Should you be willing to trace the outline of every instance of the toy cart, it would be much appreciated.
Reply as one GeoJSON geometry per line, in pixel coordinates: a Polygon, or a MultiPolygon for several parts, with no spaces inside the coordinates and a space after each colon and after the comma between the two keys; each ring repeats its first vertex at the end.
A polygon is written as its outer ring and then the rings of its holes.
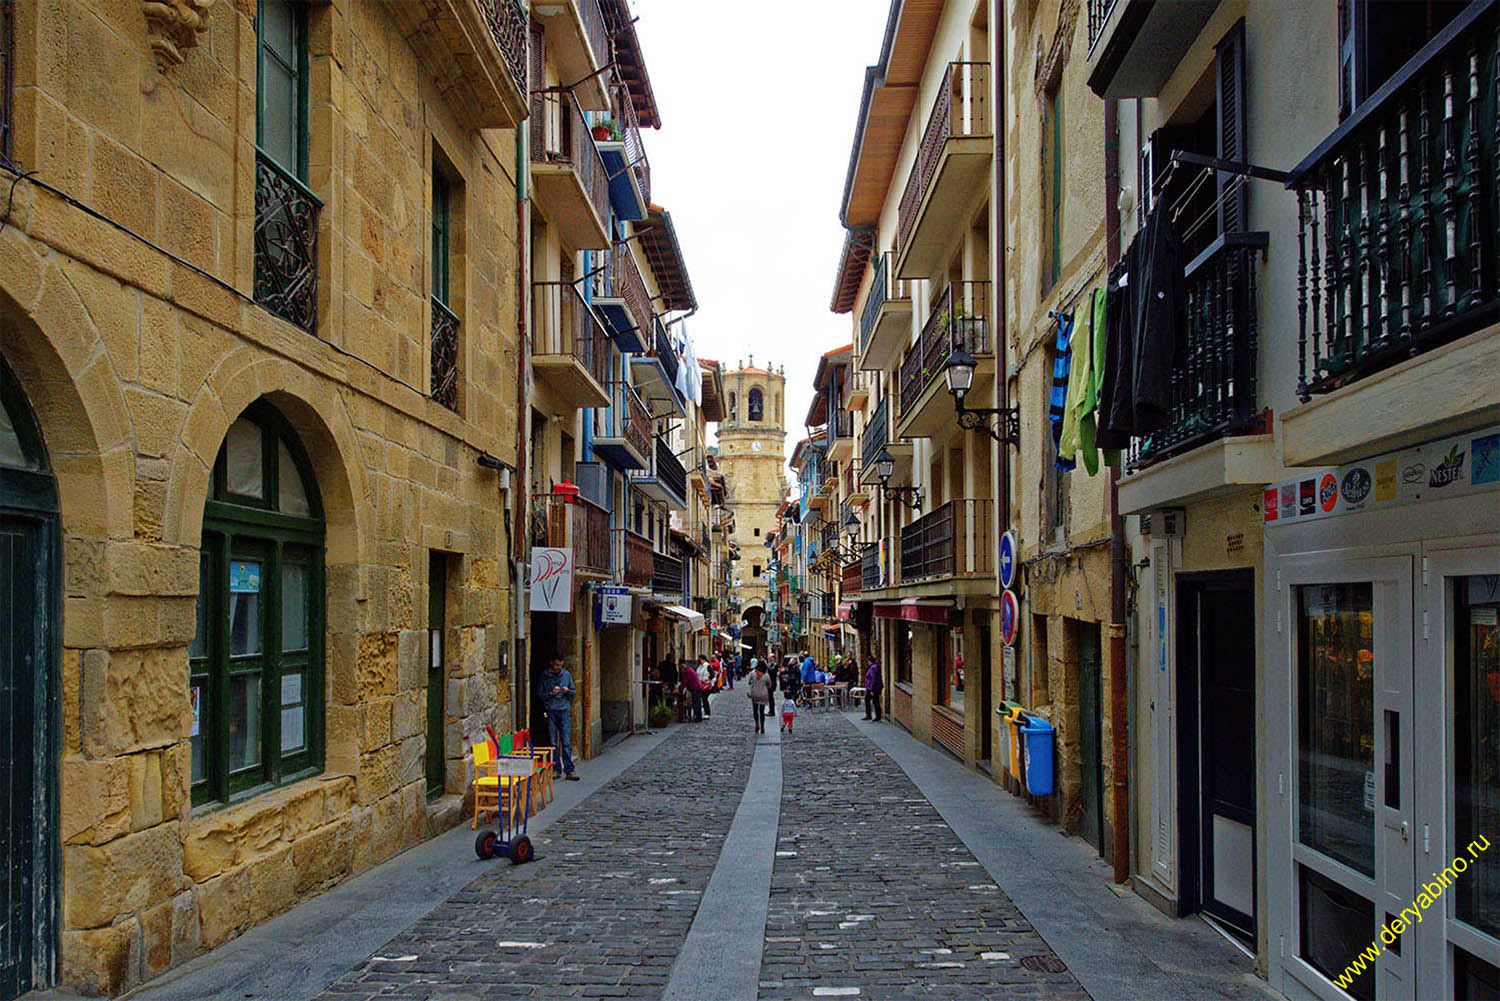
{"type": "Polygon", "coordinates": [[[502,801],[498,810],[500,830],[481,830],[475,840],[475,852],[479,859],[487,860],[503,855],[509,858],[516,865],[534,860],[534,847],[527,834],[531,801],[530,786],[535,771],[535,761],[528,756],[500,756],[496,762],[496,773],[502,783],[509,780],[511,787],[509,801],[502,801]]]}

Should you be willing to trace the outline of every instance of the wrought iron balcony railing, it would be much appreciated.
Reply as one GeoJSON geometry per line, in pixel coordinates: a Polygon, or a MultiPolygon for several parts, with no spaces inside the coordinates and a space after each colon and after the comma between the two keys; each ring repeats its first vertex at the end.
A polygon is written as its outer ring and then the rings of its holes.
{"type": "Polygon", "coordinates": [[[610,383],[612,344],[598,319],[574,284],[565,282],[533,282],[533,296],[534,354],[571,355],[580,362],[601,387],[610,383]]]}
{"type": "Polygon", "coordinates": [[[309,332],[316,328],[318,274],[317,269],[318,220],[322,202],[303,183],[261,151],[256,151],[254,252],[254,299],[273,314],[309,332]]]}
{"type": "Polygon", "coordinates": [[[665,440],[658,436],[655,441],[655,461],[654,476],[678,497],[686,497],[686,469],[665,440]]]}
{"type": "Polygon", "coordinates": [[[620,300],[641,343],[649,343],[652,333],[654,313],[651,306],[651,295],[627,245],[617,244],[610,249],[595,254],[596,269],[592,277],[592,295],[597,300],[620,300]]]}
{"type": "Polygon", "coordinates": [[[665,594],[679,595],[683,594],[684,578],[684,567],[682,559],[658,552],[653,555],[653,572],[651,580],[652,591],[665,594]]]}
{"type": "Polygon", "coordinates": [[[861,444],[861,463],[867,476],[871,477],[875,475],[875,459],[884,450],[888,440],[889,426],[890,396],[884,394],[867,419],[862,435],[861,444]]]}
{"type": "Polygon", "coordinates": [[[900,414],[905,419],[934,379],[941,378],[941,371],[956,344],[976,358],[992,354],[993,348],[988,324],[990,283],[986,281],[949,282],[934,304],[917,341],[908,348],[901,365],[900,414]]]}
{"type": "MultiPolygon", "coordinates": [[[[862,551],[859,565],[862,590],[886,587],[893,582],[893,575],[883,571],[881,558],[882,548],[880,542],[869,542],[862,551]]],[[[893,539],[886,539],[885,550],[889,554],[894,551],[893,539]]]]}
{"type": "Polygon", "coordinates": [[[903,584],[938,578],[985,576],[993,572],[992,551],[992,501],[985,499],[960,499],[947,502],[902,528],[900,580],[903,584]]]}
{"type": "Polygon", "coordinates": [[[852,438],[853,415],[847,410],[835,404],[833,409],[829,411],[828,421],[824,429],[825,437],[825,446],[830,450],[838,439],[852,438]]]}
{"type": "Polygon", "coordinates": [[[459,317],[436,297],[431,297],[430,361],[430,386],[432,398],[447,409],[457,412],[459,387],[458,343],[459,317]]]}
{"type": "Polygon", "coordinates": [[[650,167],[641,136],[639,120],[632,95],[624,84],[614,87],[613,102],[615,121],[623,147],[629,171],[633,176],[644,200],[649,204],[651,192],[650,167]]]}
{"type": "Polygon", "coordinates": [[[654,323],[653,353],[661,365],[667,377],[669,383],[676,386],[679,366],[677,355],[672,346],[671,341],[663,324],[659,320],[654,323]]]}
{"type": "Polygon", "coordinates": [[[948,66],[928,118],[921,141],[898,208],[897,250],[906,246],[920,211],[921,204],[941,160],[944,146],[949,139],[991,135],[989,64],[985,62],[953,62],[948,66]]]}
{"type": "Polygon", "coordinates": [[[580,570],[609,574],[613,567],[610,520],[610,512],[580,495],[570,502],[548,494],[548,544],[554,547],[572,549],[575,567],[580,570]]]}
{"type": "Polygon", "coordinates": [[[637,450],[642,457],[649,457],[652,449],[652,433],[650,413],[639,396],[631,386],[621,383],[618,387],[618,392],[612,394],[617,401],[621,401],[615,416],[616,421],[623,417],[622,436],[637,450]]]}
{"type": "Polygon", "coordinates": [[[572,91],[562,88],[531,91],[531,158],[533,163],[568,166],[573,170],[590,204],[601,222],[609,220],[608,182],[606,170],[572,91]]]}
{"type": "Polygon", "coordinates": [[[1099,39],[1105,24],[1118,0],[1088,0],[1087,6],[1088,24],[1088,43],[1091,52],[1099,39]]]}
{"type": "Polygon", "coordinates": [[[649,539],[625,528],[616,528],[611,531],[615,541],[614,565],[617,569],[621,582],[628,586],[645,587],[652,585],[655,555],[649,539]]]}
{"type": "Polygon", "coordinates": [[[862,589],[863,573],[862,562],[863,552],[861,548],[861,559],[854,561],[843,566],[840,571],[840,593],[846,599],[858,594],[862,589]]]}
{"type": "Polygon", "coordinates": [[[911,284],[908,280],[897,278],[895,272],[895,260],[893,252],[887,250],[876,259],[871,287],[866,297],[861,316],[859,353],[863,354],[879,321],[881,309],[889,301],[910,301],[911,284]]]}
{"type": "Polygon", "coordinates": [[[1185,344],[1181,361],[1172,371],[1170,424],[1152,434],[1132,441],[1127,460],[1129,468],[1141,468],[1223,436],[1250,432],[1261,422],[1257,406],[1258,321],[1256,307],[1256,258],[1268,244],[1265,232],[1220,237],[1188,267],[1186,274],[1187,296],[1185,344]]]}
{"type": "Polygon", "coordinates": [[[529,4],[516,0],[477,0],[493,39],[518,90],[524,95],[527,90],[527,60],[529,25],[529,4]]]}
{"type": "Polygon", "coordinates": [[[1297,393],[1304,402],[1494,322],[1500,309],[1500,115],[1497,109],[1497,5],[1491,0],[1475,0],[1291,172],[1299,209],[1299,363],[1297,393]]]}

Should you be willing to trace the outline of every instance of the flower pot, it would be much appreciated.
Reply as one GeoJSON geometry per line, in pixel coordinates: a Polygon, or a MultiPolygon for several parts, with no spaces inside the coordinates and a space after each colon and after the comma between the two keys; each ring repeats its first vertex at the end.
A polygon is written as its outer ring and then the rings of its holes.
{"type": "Polygon", "coordinates": [[[607,125],[595,125],[592,129],[593,138],[597,142],[606,142],[611,140],[612,136],[611,128],[607,125]]]}

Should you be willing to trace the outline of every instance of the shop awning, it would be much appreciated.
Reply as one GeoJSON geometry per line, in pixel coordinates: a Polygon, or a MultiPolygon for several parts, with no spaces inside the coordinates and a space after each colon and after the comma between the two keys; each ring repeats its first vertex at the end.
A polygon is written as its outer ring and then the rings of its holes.
{"type": "Polygon", "coordinates": [[[950,601],[931,601],[920,599],[904,599],[898,602],[877,602],[874,607],[875,618],[892,619],[937,625],[950,625],[954,604],[950,601]]]}
{"type": "Polygon", "coordinates": [[[695,630],[703,626],[705,619],[703,614],[692,609],[678,605],[663,605],[658,610],[662,613],[679,619],[690,629],[695,630]]]}

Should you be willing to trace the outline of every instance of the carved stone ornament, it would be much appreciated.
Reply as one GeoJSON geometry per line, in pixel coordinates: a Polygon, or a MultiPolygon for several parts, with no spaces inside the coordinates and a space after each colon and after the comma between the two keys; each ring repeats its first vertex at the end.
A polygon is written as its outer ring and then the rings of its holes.
{"type": "Polygon", "coordinates": [[[183,63],[186,51],[197,44],[199,35],[206,30],[209,10],[215,0],[142,0],[142,9],[147,25],[148,41],[160,70],[165,72],[183,63]]]}

